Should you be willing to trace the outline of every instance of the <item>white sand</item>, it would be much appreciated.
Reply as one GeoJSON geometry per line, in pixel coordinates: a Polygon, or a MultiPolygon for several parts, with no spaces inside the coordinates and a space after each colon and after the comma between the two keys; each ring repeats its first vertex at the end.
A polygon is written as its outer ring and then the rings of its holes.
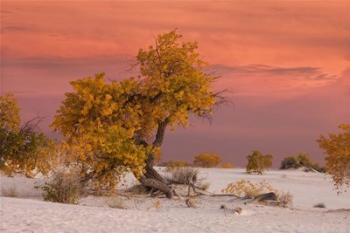
{"type": "MultiPolygon", "coordinates": [[[[81,200],[80,205],[70,205],[46,202],[42,201],[38,190],[33,189],[33,185],[43,181],[16,177],[16,178],[1,177],[1,188],[16,187],[19,198],[0,197],[0,232],[113,232],[241,232],[272,233],[277,232],[292,233],[350,233],[350,211],[338,210],[342,208],[350,209],[350,193],[336,194],[328,177],[322,174],[314,173],[307,173],[296,171],[271,171],[262,176],[245,174],[243,169],[201,169],[201,173],[211,184],[210,191],[218,192],[230,182],[240,179],[248,179],[254,181],[266,180],[276,188],[282,191],[289,191],[294,197],[294,208],[290,209],[286,208],[270,207],[253,204],[244,205],[241,201],[236,201],[231,198],[202,198],[197,202],[198,208],[194,209],[187,208],[183,200],[174,200],[147,198],[122,199],[124,206],[129,209],[118,209],[108,207],[106,198],[100,197],[88,197],[81,200]],[[234,215],[229,212],[225,212],[219,208],[222,203],[231,208],[239,206],[243,208],[242,215],[234,215]],[[321,202],[326,205],[327,209],[317,209],[312,206],[321,202]],[[155,208],[155,202],[160,201],[160,208],[155,208]]],[[[129,176],[126,181],[126,186],[136,182],[129,176]]]]}

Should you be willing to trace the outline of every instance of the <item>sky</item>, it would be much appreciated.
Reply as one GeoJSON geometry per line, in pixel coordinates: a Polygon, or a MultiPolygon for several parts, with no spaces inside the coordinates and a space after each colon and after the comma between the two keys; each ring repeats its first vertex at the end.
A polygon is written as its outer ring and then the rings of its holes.
{"type": "Polygon", "coordinates": [[[276,1],[96,1],[71,0],[59,1],[13,1],[3,0],[1,4],[1,92],[14,92],[19,101],[23,120],[27,120],[39,115],[46,118],[40,127],[50,135],[49,125],[66,92],[71,90],[69,81],[92,75],[104,71],[109,79],[120,80],[135,74],[130,68],[135,62],[135,56],[140,48],[145,48],[152,44],[156,35],[176,29],[189,41],[197,40],[202,58],[208,62],[208,70],[221,77],[213,87],[217,90],[225,88],[231,103],[215,110],[212,123],[199,119],[193,119],[189,128],[167,133],[163,150],[163,160],[180,159],[191,161],[194,155],[201,152],[211,152],[220,154],[224,160],[240,166],[245,165],[246,157],[251,151],[257,149],[274,155],[274,165],[278,166],[281,158],[301,152],[307,152],[321,164],[324,156],[316,141],[320,134],[336,131],[337,125],[350,121],[350,1],[276,1]]]}

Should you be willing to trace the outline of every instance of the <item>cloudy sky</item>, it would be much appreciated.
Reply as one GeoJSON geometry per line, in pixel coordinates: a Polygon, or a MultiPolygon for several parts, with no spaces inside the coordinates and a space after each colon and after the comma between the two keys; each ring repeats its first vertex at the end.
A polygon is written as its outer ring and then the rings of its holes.
{"type": "Polygon", "coordinates": [[[228,161],[243,165],[247,154],[256,149],[275,155],[275,166],[285,156],[306,151],[320,162],[324,158],[315,141],[321,133],[333,132],[339,123],[350,122],[350,1],[342,1],[170,1],[82,1],[78,0],[54,1],[1,1],[1,91],[15,93],[21,104],[23,119],[29,119],[38,115],[47,117],[41,127],[48,132],[48,126],[65,92],[70,90],[69,81],[104,71],[110,79],[124,79],[136,72],[129,69],[134,62],[138,49],[150,45],[157,34],[177,28],[186,40],[198,40],[203,59],[209,62],[209,69],[222,77],[215,85],[215,89],[228,88],[232,104],[217,109],[212,123],[194,119],[189,129],[180,129],[167,135],[164,147],[164,159],[191,159],[195,153],[206,151],[219,153],[228,161]]]}

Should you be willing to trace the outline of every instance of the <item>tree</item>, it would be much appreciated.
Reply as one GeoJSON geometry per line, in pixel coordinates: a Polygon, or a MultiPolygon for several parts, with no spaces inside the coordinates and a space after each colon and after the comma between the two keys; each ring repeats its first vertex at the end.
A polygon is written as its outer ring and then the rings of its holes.
{"type": "Polygon", "coordinates": [[[341,132],[337,133],[332,133],[327,136],[321,135],[318,141],[319,145],[324,151],[326,155],[326,170],[332,177],[335,185],[338,190],[344,186],[350,186],[350,124],[344,124],[339,126],[341,132]]]}
{"type": "Polygon", "coordinates": [[[252,152],[252,154],[247,156],[248,163],[246,167],[246,171],[249,173],[256,173],[261,174],[268,168],[272,166],[272,162],[273,156],[268,154],[264,155],[260,152],[260,151],[256,150],[252,152]]]}
{"type": "Polygon", "coordinates": [[[173,193],[166,180],[153,168],[155,156],[160,150],[167,128],[174,129],[178,126],[188,127],[189,116],[207,117],[211,114],[214,104],[221,101],[220,93],[214,93],[211,89],[211,84],[215,79],[203,71],[204,62],[199,58],[196,42],[182,42],[182,36],[175,31],[159,35],[156,39],[154,46],[139,50],[137,59],[140,70],[140,75],[139,79],[131,78],[120,81],[105,82],[104,73],[72,82],[74,91],[66,94],[66,98],[57,113],[52,125],[54,129],[61,132],[65,138],[65,143],[79,151],[77,161],[89,172],[88,176],[96,179],[100,182],[108,182],[119,177],[126,170],[131,170],[144,186],[164,192],[168,197],[172,197],[173,193]]]}
{"type": "Polygon", "coordinates": [[[216,167],[221,161],[221,159],[219,155],[212,153],[202,153],[194,157],[194,159],[193,163],[195,166],[208,168],[212,167],[216,167]]]}
{"type": "Polygon", "coordinates": [[[319,165],[311,160],[309,155],[306,153],[301,153],[295,156],[291,156],[284,158],[281,162],[280,170],[281,169],[296,169],[302,167],[314,170],[321,172],[324,172],[324,168],[320,167],[319,165]]]}
{"type": "Polygon", "coordinates": [[[8,175],[12,175],[14,173],[22,173],[28,176],[32,176],[34,171],[46,174],[50,169],[50,159],[53,155],[54,143],[50,140],[42,133],[35,131],[35,119],[26,123],[21,128],[20,123],[19,108],[16,100],[13,95],[0,96],[0,170],[4,172],[8,175]]]}
{"type": "Polygon", "coordinates": [[[15,98],[12,94],[5,94],[7,95],[0,96],[0,127],[1,129],[12,130],[18,130],[20,125],[19,107],[15,98]]]}
{"type": "Polygon", "coordinates": [[[305,153],[299,153],[298,155],[294,156],[289,156],[282,160],[280,169],[288,169],[292,168],[296,169],[301,167],[312,168],[313,168],[313,163],[311,160],[309,155],[305,153]]]}
{"type": "Polygon", "coordinates": [[[285,169],[296,169],[300,167],[301,166],[297,158],[298,157],[293,156],[289,156],[285,158],[281,161],[281,164],[280,169],[284,170],[285,169]]]}

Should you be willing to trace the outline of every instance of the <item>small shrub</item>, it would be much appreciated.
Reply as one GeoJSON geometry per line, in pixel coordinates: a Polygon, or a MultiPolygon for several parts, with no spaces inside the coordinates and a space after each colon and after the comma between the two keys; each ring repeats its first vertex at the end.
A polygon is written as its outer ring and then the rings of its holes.
{"type": "Polygon", "coordinates": [[[1,196],[8,197],[18,197],[18,195],[17,190],[15,186],[12,186],[7,188],[3,187],[1,189],[1,196]]]}
{"type": "Polygon", "coordinates": [[[230,169],[230,168],[234,168],[234,165],[232,163],[228,162],[225,162],[221,164],[221,168],[230,169]]]}
{"type": "Polygon", "coordinates": [[[277,192],[277,195],[276,193],[279,202],[279,206],[286,208],[291,206],[293,202],[293,196],[288,192],[277,192]]]}
{"type": "Polygon", "coordinates": [[[187,167],[185,168],[179,168],[172,171],[171,172],[171,181],[177,184],[185,184],[183,185],[193,184],[197,182],[198,180],[198,170],[193,168],[187,167]]]}
{"type": "Polygon", "coordinates": [[[325,204],[323,203],[318,203],[313,206],[315,208],[326,208],[325,204]]]}
{"type": "Polygon", "coordinates": [[[340,132],[332,133],[326,136],[320,135],[322,136],[318,139],[318,143],[320,147],[324,152],[326,156],[325,158],[326,164],[326,171],[332,176],[333,182],[335,186],[338,193],[346,190],[346,188],[350,188],[350,124],[340,124],[339,127],[340,132]]]}
{"type": "Polygon", "coordinates": [[[107,200],[107,204],[110,208],[125,209],[126,209],[126,207],[122,199],[117,197],[112,197],[107,200]]]}
{"type": "Polygon", "coordinates": [[[295,156],[291,156],[284,158],[281,162],[281,164],[280,169],[284,170],[285,169],[296,169],[301,167],[305,167],[307,169],[304,171],[313,171],[313,170],[324,173],[326,169],[320,166],[316,163],[311,160],[309,155],[305,153],[300,153],[300,154],[295,156]]]}
{"type": "Polygon", "coordinates": [[[296,157],[289,156],[289,157],[284,158],[281,162],[281,164],[280,169],[284,170],[285,169],[295,169],[300,167],[301,165],[300,166],[299,162],[296,157]]]}
{"type": "Polygon", "coordinates": [[[247,164],[246,169],[247,173],[253,173],[262,174],[266,169],[271,167],[272,166],[272,162],[273,156],[268,154],[267,155],[263,155],[261,152],[256,150],[252,154],[247,156],[248,163],[247,164]]]}
{"type": "Polygon", "coordinates": [[[211,153],[203,153],[194,157],[194,159],[193,164],[198,167],[200,167],[209,168],[218,166],[219,162],[220,164],[221,159],[219,155],[211,153]]]}
{"type": "Polygon", "coordinates": [[[202,182],[205,180],[203,179],[199,179],[199,171],[196,169],[190,167],[187,167],[183,168],[179,168],[174,170],[170,172],[170,177],[168,178],[171,183],[181,185],[186,185],[188,186],[187,195],[190,195],[191,189],[194,191],[197,189],[206,191],[209,187],[211,185],[207,182],[202,182]]]}
{"type": "Polygon", "coordinates": [[[138,195],[141,194],[147,194],[148,192],[148,191],[145,186],[138,184],[136,185],[134,185],[127,189],[127,193],[128,191],[129,193],[138,195]]]}
{"type": "Polygon", "coordinates": [[[222,190],[223,193],[234,194],[240,197],[245,198],[253,198],[257,196],[258,195],[269,192],[273,192],[274,190],[270,184],[265,181],[262,181],[258,183],[254,183],[248,180],[243,179],[238,181],[237,182],[228,184],[226,188],[222,190]]]}
{"type": "Polygon", "coordinates": [[[185,205],[186,204],[188,208],[197,208],[197,203],[196,199],[191,198],[187,198],[185,201],[185,205]]]}
{"type": "MultiPolygon", "coordinates": [[[[228,184],[226,188],[222,190],[223,193],[232,194],[236,195],[242,198],[252,199],[259,195],[266,193],[272,192],[276,194],[277,198],[277,201],[273,203],[275,204],[274,205],[282,207],[288,207],[292,204],[293,200],[293,196],[288,192],[281,192],[272,187],[272,185],[265,181],[262,181],[258,183],[254,183],[250,181],[241,179],[243,180],[236,181],[238,182],[228,184]]],[[[266,204],[268,204],[267,201],[266,204]]]]}
{"type": "Polygon", "coordinates": [[[169,161],[165,163],[162,164],[167,168],[167,171],[171,171],[176,169],[179,168],[185,167],[189,167],[191,165],[188,162],[179,160],[175,160],[173,161],[169,161]]]}
{"type": "Polygon", "coordinates": [[[161,206],[161,204],[159,200],[158,199],[153,203],[153,207],[156,209],[159,209],[161,206]]]}
{"type": "Polygon", "coordinates": [[[68,172],[60,171],[54,173],[51,180],[40,187],[43,191],[43,197],[45,201],[59,202],[62,203],[77,204],[79,200],[80,196],[82,192],[82,187],[80,181],[79,174],[72,172],[68,172]]]}

